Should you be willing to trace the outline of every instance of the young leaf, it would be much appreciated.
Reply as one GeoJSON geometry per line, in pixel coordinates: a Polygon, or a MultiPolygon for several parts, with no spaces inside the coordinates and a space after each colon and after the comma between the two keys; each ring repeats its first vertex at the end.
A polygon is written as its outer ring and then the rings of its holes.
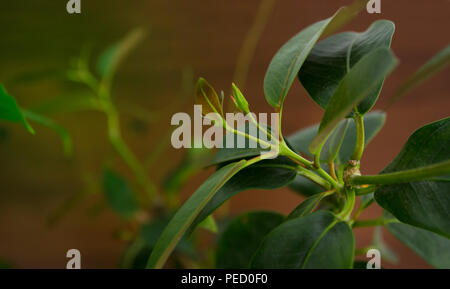
{"type": "MultiPolygon", "coordinates": [[[[314,101],[319,104],[322,108],[326,109],[327,105],[339,84],[346,75],[364,56],[376,49],[382,47],[390,47],[392,38],[395,28],[392,22],[385,20],[380,20],[373,23],[366,31],[361,33],[353,32],[346,32],[334,35],[318,43],[312,50],[298,74],[299,79],[314,101]]],[[[362,114],[366,113],[375,103],[381,90],[383,78],[370,91],[362,102],[358,105],[357,110],[362,114]]]]}
{"type": "Polygon", "coordinates": [[[128,33],[122,40],[106,49],[99,57],[97,65],[97,69],[100,75],[104,78],[111,79],[114,75],[118,67],[128,54],[144,39],[145,33],[142,28],[136,28],[128,33]]]}
{"type": "Polygon", "coordinates": [[[401,97],[418,86],[432,76],[442,70],[450,64],[450,45],[446,47],[433,57],[426,63],[417,71],[408,78],[396,91],[393,98],[388,105],[389,106],[401,97]]]}
{"type": "Polygon", "coordinates": [[[112,210],[118,213],[122,218],[129,219],[136,213],[137,207],[133,192],[124,179],[122,178],[110,169],[106,169],[103,173],[103,189],[108,203],[112,210]]]}
{"type": "Polygon", "coordinates": [[[52,120],[46,117],[27,110],[23,110],[23,114],[30,120],[40,124],[49,128],[55,131],[60,137],[62,141],[63,145],[64,154],[67,156],[70,156],[72,152],[72,143],[71,138],[68,132],[62,127],[57,124],[52,120]]]}
{"type": "Polygon", "coordinates": [[[390,233],[414,251],[433,267],[444,269],[450,269],[450,239],[441,236],[432,232],[405,224],[401,223],[388,223],[386,226],[390,233]]]}
{"type": "Polygon", "coordinates": [[[249,113],[249,106],[247,101],[237,86],[233,83],[232,86],[232,92],[237,108],[245,114],[245,115],[249,113]]]}
{"type": "Polygon", "coordinates": [[[264,237],[273,229],[282,223],[285,217],[280,214],[272,212],[261,212],[250,212],[239,216],[232,220],[223,233],[220,235],[217,246],[216,259],[216,268],[223,269],[245,269],[249,268],[251,258],[258,248],[264,237]]]}
{"type": "Polygon", "coordinates": [[[373,88],[385,78],[393,69],[397,63],[396,58],[388,48],[379,48],[366,55],[352,67],[350,71],[344,77],[335,91],[328,104],[323,117],[317,134],[310,144],[309,149],[312,153],[316,153],[325,142],[329,135],[342,119],[366,96],[371,92],[373,88]]]}
{"type": "Polygon", "coordinates": [[[306,216],[294,218],[283,223],[270,232],[263,241],[252,260],[251,268],[277,269],[324,268],[332,269],[345,268],[352,268],[353,262],[355,241],[352,231],[348,224],[339,220],[331,213],[327,211],[318,211],[306,216]]]}
{"type": "Polygon", "coordinates": [[[234,175],[238,172],[246,165],[247,161],[243,160],[238,162],[227,165],[218,170],[201,185],[196,191],[182,206],[176,213],[160,236],[148,261],[147,268],[161,268],[173,250],[188,228],[203,208],[223,185],[234,175]]]}
{"type": "Polygon", "coordinates": [[[342,9],[340,9],[331,17],[311,25],[298,33],[282,46],[272,59],[265,76],[264,81],[264,90],[266,99],[271,106],[277,108],[281,108],[285,98],[299,70],[309,53],[328,25],[335,17],[342,13],[342,9]]]}
{"type": "Polygon", "coordinates": [[[296,177],[297,173],[295,170],[296,164],[290,160],[284,157],[280,157],[275,159],[261,161],[242,170],[235,175],[221,188],[201,211],[193,222],[189,230],[190,233],[195,227],[198,224],[217,209],[221,205],[226,201],[235,195],[243,191],[250,189],[275,189],[287,185],[296,177]]]}
{"type": "Polygon", "coordinates": [[[15,100],[12,96],[8,94],[2,84],[0,84],[0,119],[2,119],[13,122],[21,122],[26,129],[32,134],[34,134],[34,130],[28,123],[22,112],[17,104],[15,100]]]}
{"type": "Polygon", "coordinates": [[[209,113],[217,113],[223,117],[223,114],[221,102],[216,92],[212,86],[203,78],[199,78],[195,90],[195,104],[202,105],[202,113],[205,115],[209,113]]]}
{"type": "MultiPolygon", "coordinates": [[[[375,199],[379,205],[391,213],[399,220],[405,223],[432,231],[450,238],[450,221],[448,208],[450,207],[450,182],[429,180],[427,181],[421,181],[382,186],[375,191],[375,199]]],[[[450,117],[445,119],[429,124],[419,129],[411,135],[404,147],[397,157],[381,172],[380,176],[386,173],[390,173],[402,171],[410,169],[414,169],[450,160],[450,117]]]]}

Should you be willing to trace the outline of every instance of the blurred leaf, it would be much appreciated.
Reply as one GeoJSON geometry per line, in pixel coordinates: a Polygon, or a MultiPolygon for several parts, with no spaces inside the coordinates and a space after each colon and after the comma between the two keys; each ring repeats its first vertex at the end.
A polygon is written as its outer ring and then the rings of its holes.
{"type": "Polygon", "coordinates": [[[0,269],[13,269],[14,267],[12,263],[8,260],[1,258],[0,259],[0,269]]]}
{"type": "Polygon", "coordinates": [[[264,238],[269,232],[280,224],[284,220],[284,216],[279,213],[258,211],[259,212],[249,212],[241,215],[235,218],[229,223],[224,232],[220,235],[217,246],[216,259],[216,268],[223,269],[245,269],[249,268],[250,262],[253,255],[256,251],[264,238]]]}
{"type": "Polygon", "coordinates": [[[136,28],[128,33],[122,40],[106,49],[99,57],[97,64],[97,69],[99,74],[104,78],[111,79],[114,75],[117,69],[121,63],[134,48],[144,39],[145,33],[142,28],[136,28]]]}
{"type": "Polygon", "coordinates": [[[218,231],[218,227],[212,215],[210,215],[201,222],[198,225],[199,228],[202,228],[212,233],[217,233],[218,231]]]}
{"type": "Polygon", "coordinates": [[[149,268],[161,268],[177,244],[196,217],[207,203],[224,184],[226,184],[229,179],[243,168],[247,162],[244,160],[230,164],[221,168],[206,180],[186,202],[182,206],[177,212],[171,220],[168,225],[160,236],[150,257],[147,266],[149,268]]]}
{"type": "Polygon", "coordinates": [[[326,37],[332,34],[348,23],[356,17],[360,12],[366,8],[366,5],[369,0],[356,0],[351,4],[347,6],[342,7],[340,13],[334,17],[332,21],[328,24],[325,30],[322,34],[322,37],[326,37]]]}
{"type": "MultiPolygon", "coordinates": [[[[378,48],[383,47],[389,48],[395,28],[392,22],[385,20],[380,20],[375,22],[364,32],[359,33],[355,32],[345,32],[334,35],[320,42],[312,49],[298,75],[302,84],[315,102],[325,109],[340,83],[355,65],[366,55],[378,48]]],[[[366,93],[364,100],[358,104],[357,110],[362,114],[366,113],[375,103],[380,93],[384,78],[382,77],[376,85],[372,85],[371,90],[366,93]]],[[[363,76],[370,78],[370,73],[363,76]]]]}
{"type": "Polygon", "coordinates": [[[297,174],[295,170],[296,164],[284,157],[280,157],[272,160],[265,160],[245,168],[232,177],[223,187],[219,189],[212,199],[207,203],[192,223],[192,224],[188,231],[191,232],[195,227],[198,224],[217,209],[221,205],[226,201],[235,195],[243,191],[250,189],[273,189],[282,187],[290,183],[294,179],[297,174]]]}
{"type": "Polygon", "coordinates": [[[64,154],[66,156],[70,156],[72,153],[72,143],[71,138],[68,132],[62,127],[57,124],[51,119],[46,117],[27,110],[23,110],[23,114],[30,120],[37,123],[47,127],[51,129],[57,133],[60,137],[62,141],[64,154]]]}
{"type": "Polygon", "coordinates": [[[2,119],[13,122],[18,122],[22,123],[25,128],[32,134],[34,134],[34,130],[28,123],[22,112],[17,104],[15,100],[12,96],[8,94],[2,84],[0,84],[0,119],[2,119]]]}
{"type": "Polygon", "coordinates": [[[351,229],[347,223],[339,220],[331,213],[327,211],[318,211],[306,216],[294,218],[283,223],[274,229],[266,236],[253,257],[251,267],[255,269],[276,269],[325,268],[329,269],[346,268],[352,268],[353,264],[354,250],[355,240],[351,229]]]}
{"type": "Polygon", "coordinates": [[[381,82],[393,69],[397,63],[396,58],[388,48],[379,48],[367,54],[358,62],[355,64],[342,80],[329,101],[319,128],[318,133],[309,146],[309,150],[313,153],[317,152],[333,130],[339,123],[360,101],[372,91],[371,89],[381,82]]]}
{"type": "Polygon", "coordinates": [[[391,263],[396,264],[397,264],[399,260],[397,255],[393,250],[384,240],[381,226],[377,226],[374,230],[374,236],[372,242],[372,246],[380,251],[381,257],[383,259],[391,263]]]}
{"type": "Polygon", "coordinates": [[[110,169],[106,169],[103,173],[103,188],[106,199],[110,208],[124,218],[127,219],[131,218],[137,211],[137,204],[133,192],[125,180],[110,169]]]}
{"type": "MultiPolygon", "coordinates": [[[[375,200],[385,209],[391,213],[402,222],[429,230],[450,238],[450,221],[448,208],[450,207],[450,182],[442,181],[433,181],[432,180],[381,186],[375,191],[375,200]]],[[[380,174],[395,172],[421,167],[438,163],[450,159],[450,117],[445,119],[426,125],[414,132],[410,137],[400,153],[380,174]]]]}
{"type": "Polygon", "coordinates": [[[43,101],[32,107],[31,110],[37,113],[42,114],[49,115],[47,114],[64,113],[81,111],[92,110],[100,110],[103,104],[102,100],[98,99],[94,95],[88,94],[82,93],[84,94],[72,94],[56,97],[49,100],[43,101]]]}
{"type": "Polygon", "coordinates": [[[422,67],[409,77],[396,91],[393,98],[388,105],[389,106],[401,97],[415,88],[432,76],[442,70],[450,64],[450,44],[442,50],[425,63],[422,67]]]}
{"type": "Polygon", "coordinates": [[[386,226],[390,233],[394,235],[398,239],[405,244],[425,260],[429,264],[434,267],[444,269],[450,269],[450,240],[432,232],[405,224],[401,223],[388,223],[386,226]]]}
{"type": "Polygon", "coordinates": [[[314,23],[301,31],[293,37],[280,48],[271,61],[267,70],[264,80],[264,90],[267,102],[273,107],[278,108],[282,107],[285,98],[297,74],[309,53],[329,23],[344,10],[340,9],[330,18],[314,23]]]}
{"type": "Polygon", "coordinates": [[[196,85],[195,92],[195,105],[202,105],[202,114],[205,115],[209,113],[217,113],[223,117],[222,104],[216,92],[212,86],[203,78],[199,78],[199,79],[196,85]]]}
{"type": "MultiPolygon", "coordinates": [[[[343,164],[349,160],[356,144],[356,127],[353,119],[344,119],[339,123],[339,127],[343,125],[348,121],[348,126],[345,131],[345,135],[340,146],[337,161],[343,164]]],[[[287,138],[292,147],[297,151],[310,157],[314,156],[308,151],[308,147],[314,137],[317,133],[319,125],[314,125],[303,129],[291,135],[287,138]]],[[[372,111],[364,116],[365,142],[365,146],[373,139],[383,126],[386,118],[386,113],[379,111],[372,111]]],[[[321,153],[321,161],[326,162],[329,160],[328,154],[333,150],[329,148],[332,141],[331,137],[325,144],[321,153]]]]}

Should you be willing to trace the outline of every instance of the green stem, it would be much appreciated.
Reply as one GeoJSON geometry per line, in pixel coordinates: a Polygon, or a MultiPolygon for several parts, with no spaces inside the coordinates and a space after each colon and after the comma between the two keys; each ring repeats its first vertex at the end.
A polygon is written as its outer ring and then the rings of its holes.
{"type": "Polygon", "coordinates": [[[396,172],[377,175],[353,176],[350,180],[351,185],[373,184],[380,185],[384,185],[417,181],[425,180],[433,177],[445,175],[450,174],[450,160],[439,163],[419,168],[396,172]]]}
{"type": "Polygon", "coordinates": [[[346,196],[346,200],[344,206],[341,211],[338,215],[338,219],[339,218],[343,220],[348,221],[352,212],[354,208],[355,202],[355,193],[353,189],[346,189],[345,192],[346,196]]]}
{"type": "Polygon", "coordinates": [[[356,143],[354,151],[352,155],[352,160],[361,160],[363,154],[364,148],[365,138],[364,129],[364,125],[363,116],[358,113],[357,112],[354,118],[356,126],[356,143]]]}
{"type": "Polygon", "coordinates": [[[383,226],[389,223],[397,222],[396,220],[388,219],[386,219],[382,217],[379,217],[381,218],[367,220],[363,220],[355,221],[352,226],[353,227],[366,227],[379,226],[383,226]]]}
{"type": "Polygon", "coordinates": [[[356,188],[355,191],[357,196],[367,195],[368,194],[373,193],[376,189],[378,187],[371,185],[373,186],[364,187],[360,188],[356,188]]]}

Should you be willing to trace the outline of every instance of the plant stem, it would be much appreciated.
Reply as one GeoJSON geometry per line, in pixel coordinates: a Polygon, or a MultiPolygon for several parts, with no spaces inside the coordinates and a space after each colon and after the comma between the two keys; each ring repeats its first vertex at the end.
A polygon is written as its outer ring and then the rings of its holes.
{"type": "Polygon", "coordinates": [[[330,172],[330,174],[333,178],[333,179],[337,181],[338,179],[335,171],[334,162],[332,161],[331,160],[328,164],[330,172]]]}
{"type": "Polygon", "coordinates": [[[355,193],[353,189],[345,189],[346,199],[346,201],[344,207],[343,207],[341,212],[338,214],[338,218],[342,219],[343,220],[348,221],[353,210],[355,203],[355,193]]]}
{"type": "Polygon", "coordinates": [[[364,126],[363,116],[358,113],[357,112],[354,118],[356,126],[356,143],[354,151],[352,155],[352,160],[361,160],[363,154],[365,141],[364,126]]]}
{"type": "Polygon", "coordinates": [[[368,194],[373,193],[376,189],[377,187],[373,185],[371,186],[369,186],[357,188],[355,190],[357,196],[367,195],[368,194]]]}
{"type": "Polygon", "coordinates": [[[450,160],[448,160],[443,162],[419,168],[396,172],[377,175],[354,176],[350,179],[350,183],[353,185],[371,184],[384,185],[417,181],[425,180],[433,177],[445,175],[450,173],[450,160]]]}
{"type": "Polygon", "coordinates": [[[329,182],[328,182],[323,178],[317,175],[301,166],[298,166],[297,169],[298,174],[303,176],[309,179],[322,187],[327,190],[330,190],[332,186],[331,186],[329,182]]]}
{"type": "Polygon", "coordinates": [[[376,219],[364,220],[355,221],[352,226],[353,227],[364,227],[379,226],[383,226],[389,223],[397,222],[396,220],[388,219],[383,218],[385,217],[380,217],[376,219]]]}

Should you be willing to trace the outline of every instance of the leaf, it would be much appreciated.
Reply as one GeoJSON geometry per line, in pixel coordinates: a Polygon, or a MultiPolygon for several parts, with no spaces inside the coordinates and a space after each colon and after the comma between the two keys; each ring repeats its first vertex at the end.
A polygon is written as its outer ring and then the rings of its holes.
{"type": "Polygon", "coordinates": [[[134,48],[142,41],[145,36],[145,31],[141,28],[136,28],[128,33],[122,40],[106,49],[99,57],[97,64],[97,69],[100,75],[104,78],[111,79],[114,75],[117,69],[121,63],[134,48]]]}
{"type": "Polygon", "coordinates": [[[216,259],[216,268],[223,269],[245,269],[249,268],[251,258],[258,248],[263,239],[269,232],[280,224],[284,220],[284,216],[280,214],[272,212],[266,212],[261,211],[257,212],[249,212],[234,218],[226,228],[224,232],[220,235],[217,246],[216,259]]]}
{"type": "Polygon", "coordinates": [[[110,169],[106,169],[103,173],[103,190],[107,201],[110,208],[120,215],[122,217],[126,219],[130,218],[135,214],[137,210],[137,206],[135,198],[133,193],[131,189],[123,178],[122,178],[110,169]]]}
{"type": "Polygon", "coordinates": [[[332,17],[315,23],[302,30],[282,46],[272,59],[267,70],[264,80],[264,90],[266,99],[271,106],[277,108],[282,107],[285,98],[297,74],[309,53],[330,22],[342,12],[340,8],[332,17]]]}
{"type": "Polygon", "coordinates": [[[218,228],[217,224],[212,215],[210,215],[206,218],[200,223],[198,225],[199,228],[202,228],[212,233],[216,233],[218,232],[218,228]]]}
{"type": "Polygon", "coordinates": [[[324,146],[323,151],[321,154],[322,155],[323,153],[325,161],[331,162],[335,160],[339,152],[345,136],[349,124],[349,120],[344,118],[332,133],[328,141],[329,143],[328,145],[324,146]]]}
{"type": "Polygon", "coordinates": [[[322,268],[336,269],[339,268],[352,268],[353,262],[355,241],[352,231],[348,224],[339,220],[331,213],[327,211],[318,211],[309,215],[292,219],[285,222],[270,232],[263,241],[252,260],[252,268],[277,269],[322,268]]]}
{"type": "Polygon", "coordinates": [[[322,34],[322,38],[332,34],[348,23],[356,17],[360,12],[366,8],[366,5],[369,0],[355,0],[352,4],[345,7],[342,7],[340,13],[335,17],[333,19],[327,26],[326,30],[322,34]]]}
{"type": "Polygon", "coordinates": [[[17,104],[15,100],[12,96],[8,94],[2,84],[0,84],[0,119],[2,119],[13,122],[19,122],[32,134],[34,134],[34,130],[28,123],[22,112],[17,104]]]}
{"type": "MultiPolygon", "coordinates": [[[[375,22],[364,32],[359,33],[355,32],[345,32],[334,35],[318,43],[312,50],[298,74],[299,80],[315,102],[325,109],[340,83],[350,71],[364,56],[377,49],[382,47],[389,48],[391,44],[392,38],[395,28],[392,22],[385,20],[380,20],[375,22]]],[[[380,93],[384,78],[381,78],[379,82],[368,92],[366,97],[358,106],[358,110],[361,114],[365,114],[375,103],[380,93]]]]}
{"type": "Polygon", "coordinates": [[[398,239],[405,244],[425,260],[429,264],[434,267],[444,269],[450,269],[450,240],[437,234],[426,230],[401,223],[388,223],[386,226],[390,233],[394,235],[398,239]]]}
{"type": "Polygon", "coordinates": [[[297,173],[295,170],[296,164],[285,157],[280,157],[272,160],[264,160],[248,167],[239,172],[228,181],[215,195],[201,211],[193,222],[189,232],[191,232],[195,227],[198,224],[217,209],[221,205],[226,201],[235,195],[243,191],[250,189],[275,189],[287,185],[296,177],[297,173]]]}
{"type": "Polygon", "coordinates": [[[363,57],[359,62],[355,64],[342,80],[331,98],[326,109],[319,128],[318,133],[311,143],[309,149],[312,153],[316,153],[324,143],[332,131],[339,123],[363,98],[369,94],[371,90],[389,74],[397,64],[396,58],[388,48],[378,48],[363,57]]]}
{"type": "Polygon", "coordinates": [[[203,78],[199,78],[199,79],[196,85],[195,92],[195,104],[202,106],[202,114],[205,115],[209,113],[217,113],[223,117],[222,104],[216,92],[212,86],[203,78]]]}
{"type": "Polygon", "coordinates": [[[238,162],[229,164],[223,167],[217,171],[205,181],[183,205],[177,212],[171,220],[168,225],[160,236],[148,261],[147,268],[161,268],[177,244],[191,224],[203,208],[223,185],[235,174],[245,167],[247,161],[243,160],[238,162]]]}
{"type": "Polygon", "coordinates": [[[327,191],[325,192],[319,193],[311,196],[307,198],[296,207],[288,216],[288,220],[293,218],[302,217],[311,214],[317,207],[322,199],[331,194],[333,192],[327,191]]]}
{"type": "MultiPolygon", "coordinates": [[[[356,127],[353,119],[344,119],[338,124],[341,126],[348,121],[348,126],[345,132],[346,132],[339,149],[338,162],[345,164],[350,158],[356,144],[356,127]]],[[[317,133],[319,125],[313,125],[297,132],[289,136],[287,139],[291,145],[295,150],[304,154],[310,157],[314,157],[309,153],[308,148],[309,145],[317,133]]],[[[385,123],[386,115],[384,112],[378,111],[372,111],[364,116],[365,142],[366,147],[381,129],[385,123]]],[[[332,141],[331,137],[325,144],[321,153],[321,161],[325,162],[329,160],[327,152],[333,151],[329,147],[332,141]]]]}
{"type": "MultiPolygon", "coordinates": [[[[450,207],[450,182],[429,180],[382,186],[375,191],[375,199],[379,205],[391,213],[400,221],[411,225],[429,230],[450,238],[450,212],[448,208],[450,207]]],[[[414,132],[410,137],[400,153],[381,173],[382,174],[417,168],[442,162],[450,159],[450,117],[445,119],[426,125],[414,132]]]]}
{"type": "Polygon", "coordinates": [[[310,180],[300,175],[299,175],[294,178],[294,180],[289,184],[289,188],[302,195],[307,196],[311,196],[323,192],[324,190],[322,187],[310,180]]]}
{"type": "MultiPolygon", "coordinates": [[[[151,253],[159,237],[170,220],[170,216],[163,216],[141,225],[137,236],[129,245],[124,252],[121,259],[121,268],[144,269],[151,253]]],[[[195,250],[192,242],[183,237],[176,247],[174,251],[179,254],[183,254],[191,258],[195,258],[195,250]]]]}
{"type": "Polygon", "coordinates": [[[62,141],[63,145],[64,154],[67,156],[70,156],[72,152],[72,143],[71,138],[68,132],[64,128],[57,124],[51,119],[46,117],[27,110],[23,110],[23,114],[30,120],[40,124],[49,128],[55,131],[60,137],[62,141]]]}
{"type": "Polygon", "coordinates": [[[402,96],[406,94],[437,73],[442,70],[450,64],[450,44],[442,50],[425,63],[421,68],[414,73],[400,86],[399,86],[394,95],[394,96],[387,106],[389,106],[397,100],[402,96]]]}
{"type": "Polygon", "coordinates": [[[374,234],[372,242],[372,246],[380,251],[381,258],[391,263],[396,264],[397,264],[399,260],[397,254],[393,250],[385,241],[383,237],[383,233],[381,225],[374,228],[374,234]]]}

